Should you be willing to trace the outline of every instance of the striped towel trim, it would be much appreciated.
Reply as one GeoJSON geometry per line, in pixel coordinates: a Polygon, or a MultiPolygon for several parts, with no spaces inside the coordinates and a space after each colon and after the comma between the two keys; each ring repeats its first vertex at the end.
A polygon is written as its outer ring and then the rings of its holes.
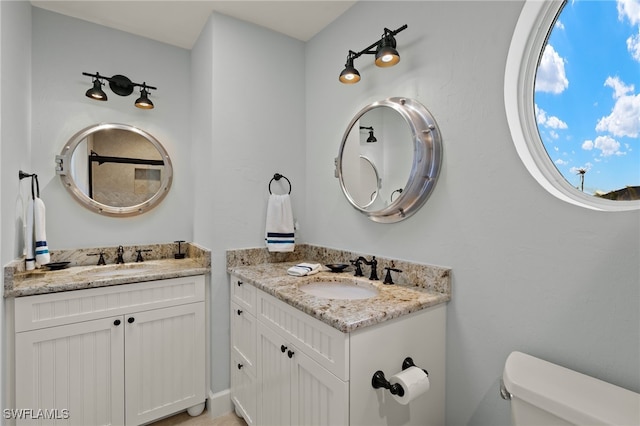
{"type": "Polygon", "coordinates": [[[36,246],[35,253],[36,255],[40,255],[49,253],[49,250],[46,241],[36,241],[35,246],[36,246]]]}
{"type": "Polygon", "coordinates": [[[275,233],[269,232],[266,239],[268,244],[276,244],[293,243],[295,242],[294,237],[294,233],[275,233]]]}

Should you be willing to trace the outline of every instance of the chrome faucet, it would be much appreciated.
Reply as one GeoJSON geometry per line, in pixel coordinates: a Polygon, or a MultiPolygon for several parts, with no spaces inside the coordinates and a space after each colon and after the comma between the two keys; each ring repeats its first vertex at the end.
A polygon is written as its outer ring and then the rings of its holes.
{"type": "Polygon", "coordinates": [[[117,255],[116,264],[123,264],[125,263],[123,258],[124,250],[124,249],[122,245],[120,245],[117,250],[117,255]]]}
{"type": "Polygon", "coordinates": [[[377,261],[375,257],[376,256],[372,256],[372,259],[369,261],[365,258],[361,256],[357,259],[357,261],[361,261],[365,263],[367,265],[371,266],[371,270],[369,279],[372,280],[379,280],[377,273],[377,261]]]}

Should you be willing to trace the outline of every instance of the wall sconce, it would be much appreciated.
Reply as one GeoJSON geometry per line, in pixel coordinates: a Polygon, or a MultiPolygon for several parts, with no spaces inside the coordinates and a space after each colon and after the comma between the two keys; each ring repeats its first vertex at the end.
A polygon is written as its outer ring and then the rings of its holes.
{"type": "Polygon", "coordinates": [[[358,127],[362,130],[368,130],[369,132],[369,136],[367,140],[365,141],[368,143],[372,143],[377,142],[377,140],[373,134],[374,130],[372,126],[368,127],[362,126],[358,127]]]}
{"type": "Polygon", "coordinates": [[[105,101],[108,99],[106,93],[102,90],[103,80],[108,81],[110,89],[116,94],[122,96],[127,96],[131,94],[136,86],[141,88],[140,92],[140,96],[135,102],[135,106],[142,109],[154,109],[152,101],[148,99],[149,90],[157,90],[156,87],[146,85],[146,81],[141,84],[132,82],[130,79],[122,75],[115,75],[111,77],[101,76],[99,73],[91,74],[83,72],[82,74],[93,78],[93,87],[86,92],[86,96],[94,100],[105,101]]]}
{"type": "Polygon", "coordinates": [[[339,77],[340,82],[347,84],[354,84],[360,81],[360,75],[358,71],[354,66],[354,60],[364,54],[375,54],[375,64],[379,67],[390,67],[396,64],[400,61],[400,57],[396,47],[395,35],[408,27],[406,24],[394,31],[384,28],[384,32],[380,40],[372,44],[359,52],[349,51],[344,69],[341,73],[339,77]]]}

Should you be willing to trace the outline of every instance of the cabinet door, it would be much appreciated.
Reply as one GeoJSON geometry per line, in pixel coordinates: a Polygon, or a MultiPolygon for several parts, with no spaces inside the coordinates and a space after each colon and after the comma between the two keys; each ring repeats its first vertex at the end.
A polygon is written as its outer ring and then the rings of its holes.
{"type": "Polygon", "coordinates": [[[290,395],[290,381],[292,360],[287,355],[290,349],[288,343],[280,336],[262,323],[258,321],[258,340],[257,383],[258,401],[257,424],[268,425],[287,426],[291,424],[290,412],[291,408],[290,395]]]}
{"type": "Polygon", "coordinates": [[[231,399],[235,407],[236,414],[240,415],[245,420],[246,424],[250,426],[255,425],[257,396],[256,393],[256,381],[252,372],[247,368],[245,359],[235,351],[231,351],[231,399]]]}
{"type": "Polygon", "coordinates": [[[299,350],[295,350],[292,359],[291,392],[292,425],[316,425],[335,426],[348,425],[349,409],[349,392],[348,382],[343,381],[299,350]]]}
{"type": "Polygon", "coordinates": [[[84,426],[89,425],[124,425],[124,327],[122,316],[24,332],[16,334],[16,408],[34,410],[28,417],[51,416],[60,420],[53,421],[43,417],[39,420],[19,419],[17,424],[59,424],[84,426]],[[50,410],[40,412],[36,410],[50,410]]]}
{"type": "Polygon", "coordinates": [[[127,397],[126,418],[127,426],[138,425],[177,412],[205,401],[205,357],[204,302],[189,304],[125,315],[125,389],[127,397]]]}

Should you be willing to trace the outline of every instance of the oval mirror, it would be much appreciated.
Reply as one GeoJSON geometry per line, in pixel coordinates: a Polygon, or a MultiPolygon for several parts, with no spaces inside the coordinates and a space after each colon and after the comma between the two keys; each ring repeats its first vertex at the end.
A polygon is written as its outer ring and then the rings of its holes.
{"type": "Polygon", "coordinates": [[[56,171],[60,176],[64,186],[79,203],[92,211],[111,216],[131,216],[141,214],[156,206],[166,195],[171,185],[173,173],[170,157],[159,141],[149,133],[130,125],[110,123],[103,123],[85,128],[74,135],[65,145],[60,155],[56,157],[56,171]]]}
{"type": "Polygon", "coordinates": [[[442,156],[441,134],[433,117],[423,105],[412,99],[395,97],[376,102],[365,107],[351,120],[343,137],[336,162],[337,174],[343,193],[353,207],[374,221],[382,223],[394,223],[410,217],[425,203],[435,185],[439,172],[442,156]]]}

